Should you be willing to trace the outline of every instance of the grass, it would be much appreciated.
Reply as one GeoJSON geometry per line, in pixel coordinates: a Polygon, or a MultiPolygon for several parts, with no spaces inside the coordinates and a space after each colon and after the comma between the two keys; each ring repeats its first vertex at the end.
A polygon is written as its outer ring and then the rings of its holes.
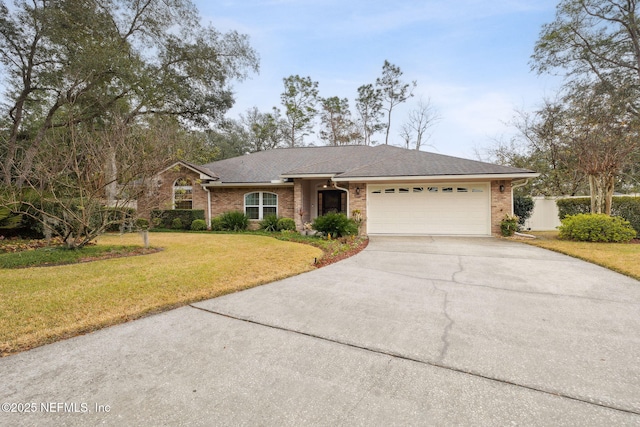
{"type": "Polygon", "coordinates": [[[602,243],[580,242],[561,240],[557,238],[558,232],[553,231],[549,232],[530,232],[538,238],[534,240],[526,240],[526,243],[565,254],[574,257],[596,264],[636,279],[640,281],[640,244],[612,243],[602,243]]]}
{"type": "Polygon", "coordinates": [[[22,268],[36,266],[45,266],[69,264],[82,262],[100,258],[110,258],[155,252],[154,250],[146,251],[138,246],[127,246],[121,245],[111,246],[101,245],[99,246],[87,246],[80,250],[69,250],[63,247],[49,247],[23,251],[0,254],[0,269],[22,268]]]}
{"type": "MultiPolygon", "coordinates": [[[[4,356],[48,343],[193,302],[245,289],[301,273],[313,269],[313,260],[322,256],[322,250],[311,246],[281,241],[265,236],[192,233],[153,233],[150,237],[152,246],[165,248],[160,252],[143,256],[118,258],[78,264],[38,268],[0,270],[0,354],[4,356]]],[[[141,244],[138,234],[120,236],[112,235],[100,237],[98,246],[128,246],[141,244]]]]}

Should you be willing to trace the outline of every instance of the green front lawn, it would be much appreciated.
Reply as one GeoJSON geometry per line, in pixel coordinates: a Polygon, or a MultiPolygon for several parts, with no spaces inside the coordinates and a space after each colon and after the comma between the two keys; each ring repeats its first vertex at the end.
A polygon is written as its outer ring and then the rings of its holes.
{"type": "MultiPolygon", "coordinates": [[[[200,233],[154,233],[150,235],[151,246],[164,248],[159,252],[142,256],[118,258],[70,265],[13,269],[0,269],[0,355],[6,355],[111,325],[128,321],[152,313],[248,288],[308,271],[314,268],[314,260],[322,258],[323,251],[311,246],[277,240],[267,236],[200,233]]],[[[122,247],[140,246],[141,240],[137,234],[109,235],[100,238],[97,246],[122,247]]]]}

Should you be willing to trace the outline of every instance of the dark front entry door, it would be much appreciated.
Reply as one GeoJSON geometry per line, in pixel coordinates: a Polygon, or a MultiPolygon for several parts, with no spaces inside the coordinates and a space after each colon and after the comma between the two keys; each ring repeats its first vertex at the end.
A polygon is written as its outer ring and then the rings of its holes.
{"type": "Polygon", "coordinates": [[[318,197],[319,215],[324,215],[331,212],[343,212],[346,207],[346,192],[338,190],[324,190],[318,192],[318,197]]]}

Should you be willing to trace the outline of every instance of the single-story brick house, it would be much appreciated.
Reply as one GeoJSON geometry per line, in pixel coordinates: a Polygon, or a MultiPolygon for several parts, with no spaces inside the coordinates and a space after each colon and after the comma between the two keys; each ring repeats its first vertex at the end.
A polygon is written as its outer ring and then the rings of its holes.
{"type": "MultiPolygon", "coordinates": [[[[372,147],[353,145],[277,149],[253,153],[200,166],[184,162],[177,162],[159,173],[157,192],[161,197],[154,207],[165,209],[204,209],[208,224],[213,217],[231,210],[244,211],[255,223],[270,213],[295,219],[299,229],[316,217],[332,211],[343,212],[351,217],[354,210],[359,210],[364,220],[362,231],[368,234],[397,234],[488,235],[500,233],[500,222],[506,213],[512,213],[512,188],[519,183],[539,175],[532,171],[385,145],[372,147]]],[[[147,211],[152,207],[143,203],[147,211]]]]}

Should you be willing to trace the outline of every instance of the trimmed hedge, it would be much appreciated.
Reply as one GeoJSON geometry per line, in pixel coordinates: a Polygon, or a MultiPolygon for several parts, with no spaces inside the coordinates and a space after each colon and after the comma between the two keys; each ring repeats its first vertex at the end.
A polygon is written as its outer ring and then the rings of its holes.
{"type": "Polygon", "coordinates": [[[569,240],[593,242],[612,242],[617,243],[624,242],[628,242],[636,236],[636,231],[630,226],[629,222],[620,217],[613,216],[609,216],[605,214],[579,214],[575,215],[569,215],[562,220],[562,224],[559,228],[559,238],[569,240]]]}
{"type": "Polygon", "coordinates": [[[207,224],[205,220],[201,219],[196,219],[191,223],[190,228],[193,231],[203,231],[207,230],[207,224]]]}
{"type": "Polygon", "coordinates": [[[559,211],[558,215],[560,220],[564,219],[566,216],[573,215],[582,214],[586,214],[590,213],[590,197],[580,197],[578,198],[574,198],[558,199],[556,202],[559,211]]]}
{"type": "Polygon", "coordinates": [[[204,210],[182,210],[176,209],[174,210],[153,210],[151,213],[151,221],[155,229],[156,228],[161,228],[168,229],[173,228],[174,220],[176,219],[180,219],[181,229],[189,229],[193,221],[197,219],[205,220],[204,210]]]}
{"type": "MultiPolygon", "coordinates": [[[[626,219],[637,232],[640,233],[640,197],[623,197],[617,196],[612,198],[612,216],[617,216],[626,219]]],[[[556,201],[559,211],[559,219],[561,220],[569,215],[585,214],[590,213],[590,197],[579,197],[581,198],[559,199],[556,201]]]]}

